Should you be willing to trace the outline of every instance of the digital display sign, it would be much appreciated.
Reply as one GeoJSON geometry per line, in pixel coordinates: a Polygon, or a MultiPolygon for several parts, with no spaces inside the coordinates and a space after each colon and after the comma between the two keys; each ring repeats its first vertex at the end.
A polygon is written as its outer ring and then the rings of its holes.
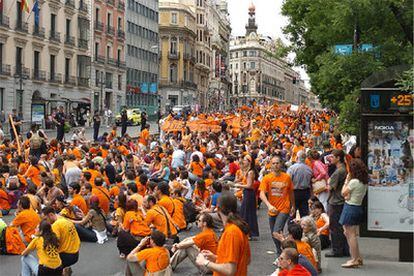
{"type": "Polygon", "coordinates": [[[396,89],[376,88],[370,88],[368,89],[362,89],[361,104],[363,114],[364,113],[378,113],[382,114],[391,113],[409,113],[413,111],[413,94],[396,89]]]}

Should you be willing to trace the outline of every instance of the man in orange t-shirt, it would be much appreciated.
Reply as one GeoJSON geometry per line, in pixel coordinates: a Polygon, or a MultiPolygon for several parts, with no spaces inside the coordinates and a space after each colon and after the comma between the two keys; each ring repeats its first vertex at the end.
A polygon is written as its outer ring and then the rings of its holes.
{"type": "Polygon", "coordinates": [[[177,231],[173,224],[172,220],[167,210],[163,207],[157,204],[156,198],[151,195],[147,195],[144,199],[143,203],[146,210],[147,210],[145,218],[145,223],[149,226],[153,225],[157,230],[163,233],[166,237],[173,238],[177,235],[177,231]],[[167,224],[167,220],[168,222],[170,224],[167,224]]]}
{"type": "Polygon", "coordinates": [[[143,238],[138,246],[134,249],[131,252],[127,257],[127,265],[125,273],[126,276],[141,275],[145,275],[148,273],[155,273],[159,272],[164,271],[169,275],[167,269],[171,273],[171,268],[169,266],[169,254],[167,249],[163,246],[165,243],[166,238],[164,234],[156,230],[153,230],[150,237],[143,238]]]}
{"type": "Polygon", "coordinates": [[[14,219],[11,223],[10,226],[20,227],[24,236],[24,240],[28,243],[30,243],[32,239],[32,235],[34,235],[36,229],[40,222],[40,218],[38,214],[34,210],[29,207],[31,207],[29,198],[25,196],[20,198],[18,206],[18,213],[14,219]]]}
{"type": "Polygon", "coordinates": [[[147,147],[150,134],[149,129],[150,126],[147,124],[143,130],[141,131],[139,139],[139,144],[145,147],[147,147]]]}
{"type": "Polygon", "coordinates": [[[102,187],[103,181],[103,179],[99,177],[98,176],[95,180],[95,188],[92,189],[92,195],[94,195],[98,197],[99,199],[99,207],[103,210],[105,214],[108,214],[109,213],[110,201],[110,196],[108,191],[106,188],[102,187]]]}
{"type": "Polygon", "coordinates": [[[237,198],[231,192],[223,192],[218,201],[218,212],[225,227],[218,244],[217,253],[215,254],[208,250],[203,250],[197,257],[196,264],[212,271],[213,271],[213,276],[228,275],[233,275],[244,276],[248,275],[248,264],[249,266],[251,256],[248,238],[248,226],[237,214],[237,198]],[[230,216],[232,217],[230,221],[230,216]]]}
{"type": "MultiPolygon", "coordinates": [[[[289,213],[294,214],[295,212],[294,189],[292,181],[290,177],[287,173],[281,171],[282,165],[282,159],[278,156],[276,156],[271,159],[271,172],[263,177],[259,188],[260,192],[260,197],[263,203],[268,207],[269,211],[268,210],[270,228],[272,232],[281,232],[289,217],[289,213]]],[[[277,258],[281,253],[281,244],[277,239],[273,238],[276,248],[276,252],[277,258]]]]}
{"type": "MultiPolygon", "coordinates": [[[[207,250],[215,254],[217,253],[218,239],[213,229],[214,227],[213,219],[208,213],[199,215],[197,222],[198,226],[201,230],[201,232],[195,236],[186,238],[178,244],[174,244],[172,250],[174,254],[171,258],[171,266],[174,271],[178,265],[188,257],[194,265],[198,254],[203,250],[207,250]]],[[[208,271],[203,267],[198,267],[200,273],[204,275],[208,271]]]]}
{"type": "Polygon", "coordinates": [[[78,182],[73,182],[69,185],[68,190],[69,193],[72,197],[72,201],[70,202],[70,206],[77,206],[83,213],[85,215],[89,212],[88,207],[85,199],[80,195],[80,190],[81,188],[78,182]]]}

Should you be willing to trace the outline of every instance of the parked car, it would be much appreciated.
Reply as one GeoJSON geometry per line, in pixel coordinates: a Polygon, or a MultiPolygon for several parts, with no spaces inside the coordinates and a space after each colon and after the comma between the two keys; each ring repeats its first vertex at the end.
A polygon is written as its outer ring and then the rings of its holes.
{"type": "Polygon", "coordinates": [[[186,114],[191,113],[191,106],[187,105],[177,105],[173,107],[172,110],[175,114],[181,113],[182,114],[186,114]]]}
{"type": "MultiPolygon", "coordinates": [[[[135,108],[131,109],[127,109],[128,126],[129,125],[140,125],[141,123],[141,110],[138,108],[135,108]]],[[[116,115],[115,120],[117,126],[121,125],[121,115],[120,113],[116,115]]]]}

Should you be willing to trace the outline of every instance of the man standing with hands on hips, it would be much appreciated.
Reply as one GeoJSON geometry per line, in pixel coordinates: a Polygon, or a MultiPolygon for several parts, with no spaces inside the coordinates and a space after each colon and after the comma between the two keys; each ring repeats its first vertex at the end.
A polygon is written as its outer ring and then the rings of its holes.
{"type": "Polygon", "coordinates": [[[57,129],[57,135],[56,139],[60,142],[64,139],[64,133],[65,117],[64,110],[63,106],[59,106],[59,110],[58,111],[54,117],[53,121],[55,122],[57,129]]]}
{"type": "Polygon", "coordinates": [[[272,237],[276,247],[276,257],[278,258],[282,252],[280,241],[273,237],[273,233],[278,233],[283,230],[284,226],[289,218],[289,213],[292,217],[296,211],[295,207],[294,188],[291,178],[289,175],[281,170],[283,164],[280,156],[274,156],[271,160],[271,172],[263,177],[259,188],[260,192],[260,197],[262,201],[268,208],[269,223],[272,233],[272,237]]]}

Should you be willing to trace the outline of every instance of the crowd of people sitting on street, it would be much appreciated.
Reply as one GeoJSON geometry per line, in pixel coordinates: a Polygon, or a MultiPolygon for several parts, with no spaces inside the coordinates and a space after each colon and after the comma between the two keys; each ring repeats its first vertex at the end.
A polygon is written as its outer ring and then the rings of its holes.
{"type": "Polygon", "coordinates": [[[57,139],[51,139],[35,127],[22,139],[15,137],[5,138],[0,146],[0,215],[10,219],[8,225],[0,218],[0,251],[7,254],[21,254],[21,275],[70,275],[79,258],[83,258],[79,248],[83,242],[104,243],[115,237],[120,258],[125,260],[125,275],[171,275],[187,257],[201,275],[247,275],[251,259],[250,244],[260,240],[260,232],[265,226],[258,223],[258,210],[266,208],[276,258],[274,275],[317,275],[322,272],[322,250],[330,248],[325,257],[351,257],[342,267],[355,268],[364,265],[358,246],[358,227],[363,217],[362,201],[367,190],[368,174],[357,144],[347,150],[336,130],[335,113],[328,111],[318,111],[302,106],[296,112],[281,106],[253,107],[242,107],[234,113],[191,114],[177,123],[182,129],[172,127],[177,119],[170,115],[163,119],[159,136],[150,134],[149,125],[144,125],[136,140],[131,133],[120,136],[115,125],[111,132],[88,141],[83,134],[66,141],[60,132],[57,139]],[[203,129],[195,128],[194,120],[203,120],[203,129]],[[189,237],[188,230],[197,227],[197,234],[189,237]],[[38,256],[30,254],[35,249],[38,256]]]}

